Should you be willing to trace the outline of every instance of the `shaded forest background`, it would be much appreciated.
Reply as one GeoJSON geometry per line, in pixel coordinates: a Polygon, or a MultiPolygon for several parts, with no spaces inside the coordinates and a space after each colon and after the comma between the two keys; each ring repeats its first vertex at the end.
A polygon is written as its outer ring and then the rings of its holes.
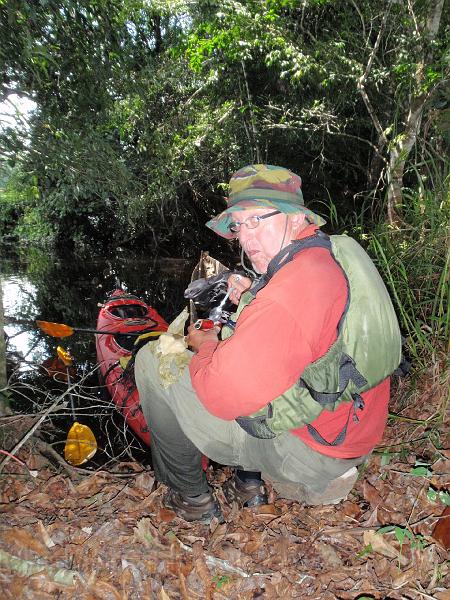
{"type": "Polygon", "coordinates": [[[32,99],[37,105],[31,116],[17,115],[24,127],[1,128],[0,235],[5,242],[47,245],[60,251],[110,253],[119,247],[162,256],[194,258],[203,247],[220,257],[232,249],[204,228],[205,220],[223,208],[227,181],[234,170],[251,161],[285,165],[302,176],[306,202],[328,219],[328,232],[349,232],[364,243],[382,271],[392,293],[411,351],[417,355],[445,348],[448,340],[448,264],[450,106],[449,65],[450,6],[448,0],[233,0],[192,2],[179,0],[0,0],[1,75],[0,100],[8,101],[12,94],[32,99]]]}

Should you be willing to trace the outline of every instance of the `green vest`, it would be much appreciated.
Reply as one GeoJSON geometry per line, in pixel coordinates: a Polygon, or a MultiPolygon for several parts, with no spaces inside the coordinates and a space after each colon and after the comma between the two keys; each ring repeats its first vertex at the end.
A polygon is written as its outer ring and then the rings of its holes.
{"type": "MultiPolygon", "coordinates": [[[[320,247],[328,249],[345,274],[348,286],[348,300],[338,327],[338,337],[325,354],[305,368],[299,380],[289,389],[255,414],[237,418],[237,422],[250,434],[259,438],[271,438],[285,431],[306,425],[314,439],[326,445],[339,445],[344,440],[348,423],[351,416],[357,421],[356,411],[365,407],[360,394],[376,386],[397,369],[401,360],[401,336],[397,319],[387,290],[374,264],[359,244],[351,238],[343,235],[329,237],[320,231],[314,236],[293,242],[271,261],[263,281],[244,294],[231,320],[236,320],[242,311],[253,299],[256,294],[280,268],[305,248],[320,247]],[[325,440],[311,424],[325,410],[333,411],[343,402],[350,402],[347,424],[334,441],[325,440]]],[[[222,330],[222,339],[231,336],[234,330],[225,325],[222,330]]]]}

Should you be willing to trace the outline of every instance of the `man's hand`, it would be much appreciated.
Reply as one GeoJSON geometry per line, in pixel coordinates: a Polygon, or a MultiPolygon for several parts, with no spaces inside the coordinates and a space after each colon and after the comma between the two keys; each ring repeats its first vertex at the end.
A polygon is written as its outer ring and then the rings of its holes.
{"type": "Polygon", "coordinates": [[[193,324],[188,327],[188,334],[186,337],[186,342],[189,347],[193,350],[193,352],[197,353],[201,345],[208,341],[219,342],[218,335],[220,328],[215,328],[211,330],[206,331],[195,329],[193,324]]]}
{"type": "Polygon", "coordinates": [[[236,305],[238,305],[240,300],[241,295],[251,287],[252,281],[250,278],[237,274],[231,274],[227,281],[228,285],[228,290],[232,289],[229,297],[232,302],[236,305]]]}

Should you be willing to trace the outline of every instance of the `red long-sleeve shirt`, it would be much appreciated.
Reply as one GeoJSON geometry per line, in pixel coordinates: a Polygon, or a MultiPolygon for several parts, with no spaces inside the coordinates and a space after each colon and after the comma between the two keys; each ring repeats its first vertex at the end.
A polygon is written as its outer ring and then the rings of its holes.
{"type": "MultiPolygon", "coordinates": [[[[222,342],[205,342],[190,362],[190,373],[193,386],[199,399],[210,413],[225,420],[252,414],[289,389],[299,378],[306,366],[323,355],[337,338],[337,326],[344,309],[347,296],[347,288],[344,275],[328,251],[320,248],[312,248],[301,252],[279,270],[240,315],[233,336],[222,342]]],[[[351,458],[368,454],[380,440],[386,423],[390,386],[387,380],[362,395],[365,403],[364,410],[358,411],[359,425],[350,419],[345,441],[337,447],[326,446],[315,441],[304,426],[291,431],[319,453],[338,458],[351,458]]],[[[343,403],[333,412],[324,410],[312,424],[326,440],[332,441],[346,424],[350,403],[343,403]]],[[[313,234],[317,227],[311,225],[299,235],[303,238],[313,234]]]]}

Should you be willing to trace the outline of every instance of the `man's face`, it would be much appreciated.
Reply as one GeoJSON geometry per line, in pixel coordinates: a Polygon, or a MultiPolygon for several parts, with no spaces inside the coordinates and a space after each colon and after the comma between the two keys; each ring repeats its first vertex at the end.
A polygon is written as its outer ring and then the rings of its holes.
{"type": "MultiPolygon", "coordinates": [[[[240,230],[236,235],[239,242],[252,264],[256,272],[262,274],[266,272],[270,260],[277,254],[295,238],[299,231],[305,227],[305,215],[301,213],[293,215],[288,215],[280,213],[259,222],[258,226],[253,229],[248,229],[244,223],[241,227],[240,230]]],[[[242,222],[252,216],[261,216],[273,212],[274,208],[256,208],[247,210],[237,211],[232,213],[232,221],[242,222]]]]}

